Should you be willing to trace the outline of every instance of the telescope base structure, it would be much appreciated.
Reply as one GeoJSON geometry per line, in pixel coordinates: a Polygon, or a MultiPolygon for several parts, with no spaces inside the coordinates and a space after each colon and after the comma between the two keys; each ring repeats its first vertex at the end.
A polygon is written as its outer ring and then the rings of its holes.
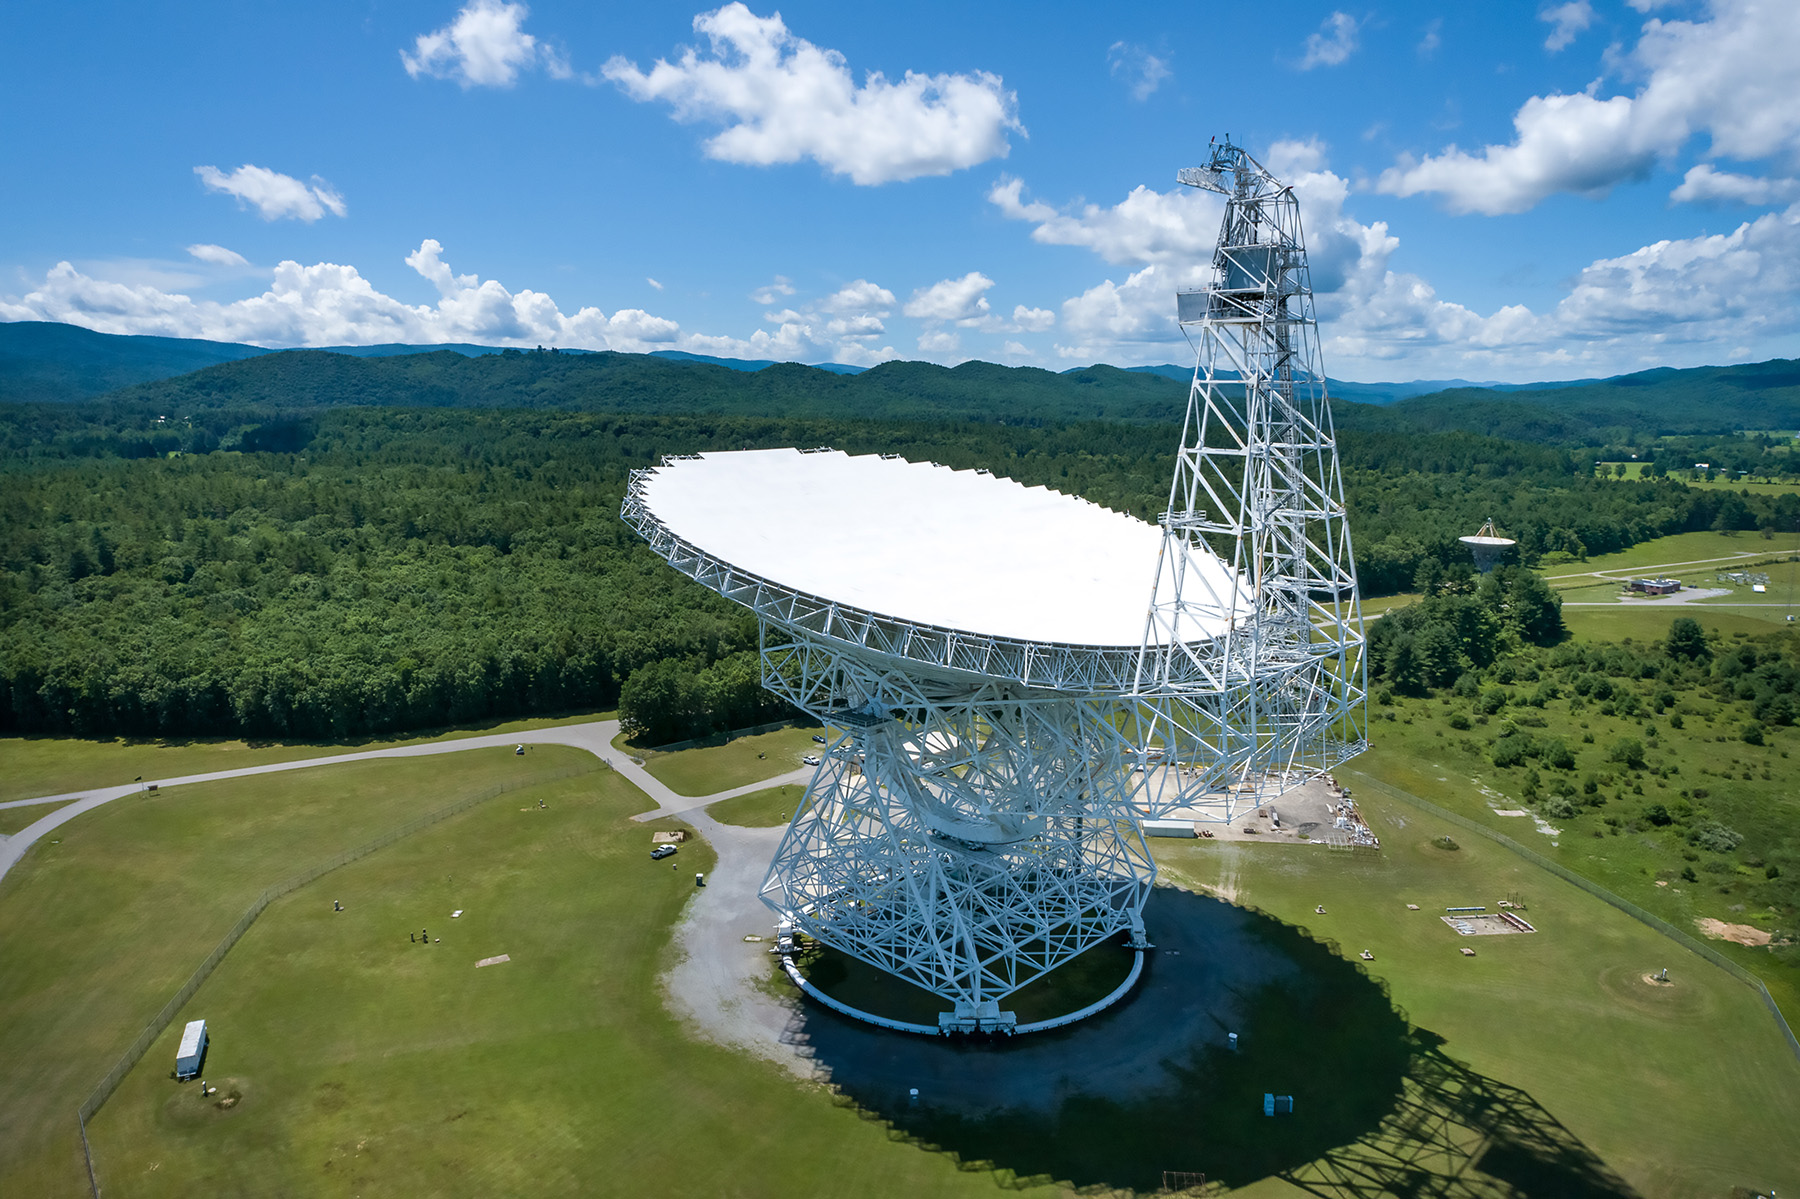
{"type": "Polygon", "coordinates": [[[1131,784],[1119,752],[1116,729],[1093,708],[1067,697],[1002,697],[987,691],[848,729],[824,757],[784,836],[762,889],[762,899],[787,926],[944,998],[938,1031],[1010,1033],[1019,1026],[1004,1002],[1014,991],[1122,932],[1143,943],[1142,911],[1156,870],[1127,802],[1131,784]]]}
{"type": "MultiPolygon", "coordinates": [[[[802,993],[834,1011],[860,1021],[891,1030],[926,1035],[948,1035],[985,1031],[974,1025],[963,1026],[954,1012],[941,1014],[938,1027],[896,1020],[858,1009],[825,993],[805,978],[787,954],[782,954],[782,965],[789,978],[802,993]]],[[[1020,1024],[1014,1021],[1005,1026],[988,1030],[1018,1035],[1064,1027],[1108,1009],[1132,991],[1142,975],[1145,953],[1153,946],[1138,944],[1129,946],[1135,950],[1134,961],[1125,979],[1111,992],[1099,1000],[1072,1012],[1038,1021],[1020,1024]]],[[[1011,1017],[1013,1013],[999,1013],[1011,1017]]]]}

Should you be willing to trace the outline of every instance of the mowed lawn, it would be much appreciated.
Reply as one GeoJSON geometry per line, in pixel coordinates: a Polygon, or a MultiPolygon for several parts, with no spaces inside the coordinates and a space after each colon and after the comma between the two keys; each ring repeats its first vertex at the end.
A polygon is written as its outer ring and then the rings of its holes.
{"type": "Polygon", "coordinates": [[[66,1194],[80,1169],[74,1109],[258,894],[275,882],[455,800],[497,786],[598,767],[591,754],[548,746],[527,758],[499,749],[397,762],[376,761],[183,787],[113,802],[57,829],[54,841],[40,842],[0,883],[0,1072],[0,1195],[66,1194]]]}
{"type": "Polygon", "coordinates": [[[468,736],[521,731],[603,719],[613,715],[609,712],[549,718],[534,718],[474,725],[423,736],[360,739],[336,744],[248,742],[230,739],[86,739],[50,736],[0,737],[0,802],[129,784],[139,777],[150,780],[214,772],[250,766],[468,736]]]}
{"type": "MultiPolygon", "coordinates": [[[[271,906],[90,1126],[108,1194],[841,1196],[847,1194],[993,1194],[992,1175],[960,1172],[946,1156],[920,1152],[772,1065],[688,1036],[664,1009],[660,984],[672,927],[685,903],[707,901],[690,876],[714,864],[706,844],[686,848],[679,871],[647,859],[647,829],[625,818],[646,806],[640,792],[605,771],[501,797],[351,865],[271,906]],[[168,1078],[182,1021],[204,1016],[214,1036],[206,1080],[242,1101],[223,1111],[168,1078]],[[504,954],[510,961],[480,968],[476,961],[504,954]],[[430,946],[407,940],[429,928],[430,946]]],[[[77,1161],[62,1154],[52,1163],[77,1171],[77,1161]]]]}
{"type": "Polygon", "coordinates": [[[774,777],[801,767],[803,755],[825,749],[811,738],[824,733],[816,726],[780,728],[771,732],[740,737],[723,744],[645,755],[645,770],[680,795],[700,797],[774,777]]]}
{"type": "MultiPolygon", "coordinates": [[[[609,771],[593,771],[507,793],[338,871],[271,906],[90,1127],[108,1194],[991,1195],[997,1177],[916,1147],[773,1066],[695,1039],[664,1011],[658,979],[683,904],[707,901],[688,874],[713,866],[707,845],[689,846],[679,871],[647,861],[642,795],[609,771]],[[205,1016],[215,1037],[205,1075],[237,1104],[223,1111],[168,1077],[182,1020],[205,1016]],[[426,927],[437,942],[420,946],[407,933],[426,927]]],[[[1365,788],[1357,796],[1386,845],[1375,855],[1305,846],[1155,841],[1165,880],[1213,889],[1376,959],[1367,965],[1416,1025],[1447,1038],[1447,1053],[1521,1090],[1647,1196],[1722,1195],[1732,1187],[1799,1188],[1800,1069],[1753,992],[1630,919],[1506,852],[1365,788]],[[1522,890],[1538,935],[1473,938],[1475,959],[1438,917],[1445,906],[1493,902],[1522,890]],[[1666,965],[1676,986],[1652,989],[1642,977],[1666,965]],[[1458,836],[1456,852],[1429,844],[1445,830],[1458,836]]],[[[341,767],[188,788],[112,805],[69,824],[0,885],[0,1080],[0,1194],[81,1194],[86,1187],[71,1113],[86,1091],[263,884],[496,780],[528,781],[594,761],[578,751],[544,747],[525,759],[501,750],[341,767]]],[[[1287,1182],[1267,1178],[1243,1194],[1298,1196],[1287,1182]]]]}
{"type": "Polygon", "coordinates": [[[1723,1196],[1735,1186],[1800,1194],[1800,1065],[1753,990],[1584,891],[1531,866],[1513,853],[1364,787],[1355,796],[1384,843],[1379,853],[1341,852],[1303,844],[1156,841],[1163,879],[1212,890],[1337,942],[1347,957],[1370,949],[1369,974],[1388,983],[1395,1003],[1416,1025],[1447,1038],[1445,1052],[1485,1075],[1520,1088],[1646,1196],[1723,1196]],[[1440,920],[1447,906],[1494,905],[1522,891],[1535,934],[1462,938],[1440,920]],[[1667,966],[1674,986],[1654,988],[1642,978],[1667,966]],[[1460,847],[1450,852],[1431,843],[1448,833],[1460,847]]]}
{"type": "Polygon", "coordinates": [[[806,791],[799,784],[785,784],[714,803],[706,809],[708,815],[724,824],[752,828],[786,825],[806,791]]]}
{"type": "Polygon", "coordinates": [[[1760,556],[1780,557],[1796,551],[1792,535],[1766,540],[1757,532],[1726,533],[1702,531],[1676,534],[1643,542],[1616,553],[1593,555],[1583,561],[1541,566],[1541,572],[1554,584],[1564,584],[1574,577],[1599,571],[1620,572],[1661,566],[1760,556]]]}
{"type": "Polygon", "coordinates": [[[60,809],[64,803],[30,804],[13,808],[0,808],[0,836],[11,836],[39,819],[60,809]]]}

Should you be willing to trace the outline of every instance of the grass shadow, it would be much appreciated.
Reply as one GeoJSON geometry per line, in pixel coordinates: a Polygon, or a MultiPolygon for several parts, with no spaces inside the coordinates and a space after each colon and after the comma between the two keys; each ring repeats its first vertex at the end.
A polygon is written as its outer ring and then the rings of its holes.
{"type": "Polygon", "coordinates": [[[1027,1186],[1049,1181],[1151,1193],[1176,1174],[1231,1188],[1275,1176],[1320,1196],[1628,1196],[1634,1192],[1528,1095],[1451,1060],[1434,1034],[1413,1027],[1382,986],[1335,948],[1268,916],[1189,893],[1159,888],[1145,916],[1157,952],[1130,1001],[1069,1029],[1013,1039],[936,1041],[881,1032],[808,1004],[795,1031],[847,1102],[921,1147],[951,1155],[964,1169],[992,1169],[1001,1185],[1027,1186]],[[1293,1095],[1292,1115],[1264,1116],[1265,1094],[1293,1095]]]}

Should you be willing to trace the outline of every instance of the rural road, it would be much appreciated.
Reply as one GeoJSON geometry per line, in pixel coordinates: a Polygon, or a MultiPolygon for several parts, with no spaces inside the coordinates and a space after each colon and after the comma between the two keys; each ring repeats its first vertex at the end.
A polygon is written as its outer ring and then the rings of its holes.
{"type": "MultiPolygon", "coordinates": [[[[82,814],[153,785],[160,790],[177,786],[379,759],[418,757],[521,744],[565,745],[591,752],[646,794],[658,807],[633,818],[642,821],[678,814],[689,820],[724,831],[700,810],[711,803],[782,784],[809,782],[813,768],[804,767],[764,780],[701,797],[679,795],[611,745],[621,728],[617,719],[578,724],[333,755],[168,778],[0,803],[0,809],[45,804],[62,805],[17,833],[0,839],[0,879],[43,836],[82,814]]],[[[711,841],[713,832],[702,830],[711,841]]]]}

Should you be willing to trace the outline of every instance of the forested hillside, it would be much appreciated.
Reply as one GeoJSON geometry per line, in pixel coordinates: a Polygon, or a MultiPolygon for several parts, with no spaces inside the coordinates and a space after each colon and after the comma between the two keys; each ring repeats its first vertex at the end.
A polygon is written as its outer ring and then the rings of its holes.
{"type": "MultiPolygon", "coordinates": [[[[682,735],[754,723],[768,713],[748,662],[755,629],[742,613],[659,564],[617,518],[628,472],[672,452],[828,443],[851,452],[890,452],[1040,483],[1149,519],[1164,506],[1176,426],[1093,422],[1020,427],[980,422],[597,414],[551,411],[342,408],[279,416],[266,409],[213,408],[174,422],[141,405],[0,406],[0,723],[16,730],[333,737],[615,702],[627,681],[651,663],[678,662],[683,687],[658,691],[675,710],[659,728],[682,735]]],[[[1527,563],[1548,550],[1608,550],[1684,528],[1794,529],[1800,501],[1690,488],[1673,481],[1603,481],[1564,451],[1457,433],[1423,436],[1347,434],[1342,445],[1351,520],[1366,594],[1383,594],[1467,562],[1457,538],[1491,514],[1518,537],[1527,563]]]]}
{"type": "Polygon", "coordinates": [[[1102,366],[1065,374],[970,361],[952,369],[921,362],[890,362],[853,376],[796,364],[778,364],[751,373],[710,363],[617,353],[508,352],[472,358],[448,351],[388,358],[362,358],[311,350],[284,351],[116,392],[112,399],[182,415],[219,407],[254,406],[300,412],[350,404],[472,408],[545,408],[623,413],[696,413],[897,419],[965,418],[1027,423],[1089,419],[1179,421],[1188,390],[1184,382],[1102,366]]]}
{"type": "Polygon", "coordinates": [[[1762,363],[1678,370],[1665,368],[1577,385],[1498,391],[1481,388],[1456,389],[1405,399],[1386,407],[1342,406],[1339,411],[1340,426],[1365,430],[1476,431],[1507,439],[1566,445],[1641,442],[1659,437],[1773,429],[1790,431],[1800,427],[1800,360],[1774,360],[1762,363]]]}

